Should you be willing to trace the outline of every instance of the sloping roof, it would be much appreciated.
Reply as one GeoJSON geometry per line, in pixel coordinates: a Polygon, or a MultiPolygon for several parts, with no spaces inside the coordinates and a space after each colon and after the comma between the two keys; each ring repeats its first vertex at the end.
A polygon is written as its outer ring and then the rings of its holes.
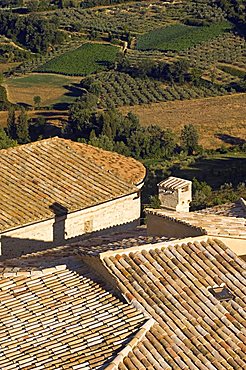
{"type": "Polygon", "coordinates": [[[183,178],[179,178],[171,176],[171,177],[160,182],[158,185],[162,187],[168,188],[174,190],[176,190],[182,188],[188,184],[191,184],[191,181],[182,179],[183,178]]]}
{"type": "MultiPolygon", "coordinates": [[[[220,241],[203,236],[181,241],[169,241],[139,246],[124,239],[118,244],[111,241],[108,245],[108,251],[104,243],[99,255],[91,254],[82,241],[75,246],[60,247],[2,262],[0,273],[0,300],[3,308],[0,317],[6,327],[0,339],[4,346],[4,357],[0,359],[0,368],[15,369],[13,362],[18,360],[22,365],[17,369],[28,369],[27,363],[32,360],[33,353],[40,358],[49,369],[58,368],[63,369],[147,370],[178,370],[182,369],[223,370],[244,369],[246,365],[246,263],[220,241]],[[225,284],[234,297],[227,301],[220,301],[210,292],[210,287],[225,284]],[[97,336],[103,335],[104,325],[114,330],[106,331],[113,339],[108,338],[107,347],[100,343],[93,347],[88,339],[97,341],[97,336]],[[112,288],[116,288],[128,301],[130,306],[116,298],[112,288]],[[84,316],[88,311],[92,322],[85,321],[84,316]],[[50,364],[45,357],[47,353],[53,358],[50,364]],[[116,246],[130,248],[114,250],[116,246]],[[38,264],[47,266],[41,271],[38,264]],[[95,320],[103,326],[94,326],[95,320]],[[107,273],[100,271],[99,264],[107,273]],[[121,342],[112,340],[120,337],[121,342]],[[92,336],[88,335],[87,328],[92,336]]],[[[95,237],[94,244],[99,241],[95,237]]]]}
{"type": "Polygon", "coordinates": [[[128,183],[136,185],[142,182],[146,175],[146,169],[142,163],[138,161],[131,157],[126,157],[117,153],[104,150],[87,144],[83,144],[75,142],[70,141],[70,145],[77,151],[85,158],[89,160],[108,171],[112,172],[115,175],[124,181],[128,183]]]}
{"type": "Polygon", "coordinates": [[[213,370],[223,370],[242,369],[246,368],[246,315],[245,311],[246,301],[246,263],[230,251],[220,240],[209,240],[178,245],[143,247],[139,247],[138,251],[130,250],[104,253],[100,256],[113,276],[118,279],[118,287],[128,298],[132,302],[137,301],[156,321],[155,325],[147,332],[142,340],[122,361],[118,368],[122,370],[143,369],[170,370],[190,369],[213,370]],[[220,301],[210,292],[209,287],[224,284],[235,297],[227,301],[220,301]]]}
{"type": "Polygon", "coordinates": [[[45,219],[51,218],[55,215],[51,206],[60,205],[57,207],[67,213],[93,206],[137,191],[136,187],[124,181],[112,173],[92,162],[92,158],[84,156],[84,144],[75,144],[68,140],[53,138],[32,143],[0,151],[0,166],[1,170],[0,193],[0,232],[18,226],[45,219]],[[83,147],[82,151],[76,149],[81,146],[83,147]]]}
{"type": "Polygon", "coordinates": [[[102,287],[88,267],[81,262],[77,272],[72,271],[63,266],[58,266],[37,271],[27,271],[9,270],[8,277],[0,278],[0,300],[1,304],[0,317],[0,366],[1,370],[54,369],[82,369],[87,370],[100,369],[111,362],[124,347],[130,346],[133,340],[140,330],[144,333],[149,327],[143,328],[147,321],[146,316],[131,305],[123,302],[102,287]]]}
{"type": "Polygon", "coordinates": [[[228,203],[211,207],[206,208],[198,211],[199,213],[206,214],[212,214],[222,216],[233,217],[246,218],[246,208],[245,201],[242,197],[237,201],[232,203],[228,203]]]}
{"type": "Polygon", "coordinates": [[[242,239],[246,239],[246,218],[229,217],[211,214],[205,214],[198,212],[182,212],[170,211],[163,209],[147,209],[146,212],[155,215],[162,217],[165,219],[170,220],[176,223],[180,223],[188,226],[197,230],[201,232],[201,235],[224,236],[233,237],[242,239]]]}

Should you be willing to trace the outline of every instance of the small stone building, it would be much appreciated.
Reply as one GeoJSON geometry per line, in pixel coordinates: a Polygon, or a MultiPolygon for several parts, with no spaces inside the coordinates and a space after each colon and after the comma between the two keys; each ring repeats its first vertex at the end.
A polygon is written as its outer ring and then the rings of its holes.
{"type": "Polygon", "coordinates": [[[161,207],[164,208],[175,211],[189,212],[189,205],[191,201],[192,197],[192,182],[190,181],[175,177],[169,177],[168,179],[164,180],[158,184],[158,188],[159,198],[161,203],[161,207]]]}
{"type": "Polygon", "coordinates": [[[135,226],[139,223],[140,215],[140,191],[145,175],[145,168],[141,163],[133,159],[84,144],[74,142],[59,138],[52,138],[0,151],[1,178],[0,185],[0,230],[1,256],[6,258],[79,240],[84,234],[88,233],[116,231],[135,226]]]}

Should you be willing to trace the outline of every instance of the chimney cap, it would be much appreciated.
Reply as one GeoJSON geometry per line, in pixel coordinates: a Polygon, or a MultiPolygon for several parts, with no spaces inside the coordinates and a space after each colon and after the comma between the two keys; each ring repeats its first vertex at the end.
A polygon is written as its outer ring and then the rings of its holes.
{"type": "Polygon", "coordinates": [[[175,190],[182,188],[188,185],[191,185],[192,183],[191,181],[176,177],[171,176],[165,180],[164,180],[159,183],[158,184],[159,187],[162,187],[170,189],[175,190]]]}

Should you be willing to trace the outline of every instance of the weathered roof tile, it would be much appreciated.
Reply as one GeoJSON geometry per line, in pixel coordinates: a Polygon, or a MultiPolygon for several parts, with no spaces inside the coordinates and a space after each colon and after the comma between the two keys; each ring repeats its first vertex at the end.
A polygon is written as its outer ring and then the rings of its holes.
{"type": "Polygon", "coordinates": [[[102,156],[89,155],[87,149],[91,154],[94,150],[89,146],[58,138],[52,138],[0,151],[1,180],[0,185],[0,210],[1,214],[0,225],[0,232],[22,225],[54,217],[56,213],[63,214],[72,212],[102,203],[138,191],[132,183],[132,179],[124,175],[129,161],[133,167],[141,167],[141,176],[144,177],[145,171],[142,164],[132,159],[98,149],[102,156]],[[122,158],[122,166],[119,172],[114,170],[118,157],[122,158]],[[98,164],[105,163],[104,168],[98,164]],[[110,172],[111,164],[113,168],[110,172]],[[109,161],[112,156],[112,162],[109,161]]]}

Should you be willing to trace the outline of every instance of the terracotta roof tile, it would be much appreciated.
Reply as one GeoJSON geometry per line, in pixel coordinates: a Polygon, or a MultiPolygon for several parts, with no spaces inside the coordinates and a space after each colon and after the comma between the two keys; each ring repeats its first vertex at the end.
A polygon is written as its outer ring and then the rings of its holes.
{"type": "Polygon", "coordinates": [[[212,214],[222,216],[233,217],[246,218],[246,208],[245,201],[242,197],[241,199],[233,203],[228,203],[207,208],[200,210],[199,209],[199,213],[206,214],[212,214]]]}
{"type": "Polygon", "coordinates": [[[1,180],[0,185],[0,191],[1,195],[0,204],[1,217],[0,222],[0,232],[21,225],[54,217],[53,205],[60,204],[60,211],[67,213],[82,209],[136,192],[137,188],[125,180],[123,174],[125,164],[132,160],[137,167],[138,162],[130,159],[122,157],[121,171],[115,175],[116,171],[111,170],[111,164],[105,160],[113,156],[113,168],[119,155],[102,151],[99,163],[94,155],[85,155],[87,149],[94,153],[90,146],[85,146],[81,144],[58,138],[53,138],[0,151],[1,180]],[[101,164],[105,164],[104,169],[101,164]]]}
{"type": "Polygon", "coordinates": [[[246,368],[246,352],[244,352],[246,341],[246,317],[245,313],[246,299],[245,290],[246,282],[245,263],[226,247],[221,241],[209,239],[202,241],[180,245],[160,246],[139,247],[139,251],[114,253],[102,253],[101,257],[113,275],[117,277],[119,286],[127,297],[132,297],[132,303],[135,298],[156,321],[153,327],[145,334],[145,338],[132,350],[119,366],[119,370],[142,369],[218,369],[222,370],[246,368]],[[209,292],[208,287],[217,285],[224,283],[236,298],[226,301],[219,301],[209,292]]]}
{"type": "Polygon", "coordinates": [[[242,218],[222,216],[214,214],[206,214],[199,212],[183,212],[169,211],[165,209],[147,209],[146,212],[152,214],[159,216],[172,221],[176,223],[180,223],[200,231],[201,235],[221,236],[225,236],[234,237],[242,239],[246,239],[246,218],[242,218]]]}
{"type": "Polygon", "coordinates": [[[122,302],[110,292],[105,290],[91,272],[89,268],[80,263],[80,275],[66,268],[53,270],[46,269],[40,277],[28,276],[19,277],[15,275],[6,279],[0,279],[0,299],[1,303],[0,322],[1,329],[0,340],[1,355],[0,364],[0,369],[40,369],[44,368],[53,369],[98,369],[108,364],[122,348],[128,345],[147,320],[145,315],[141,312],[137,311],[134,307],[122,302]]]}

